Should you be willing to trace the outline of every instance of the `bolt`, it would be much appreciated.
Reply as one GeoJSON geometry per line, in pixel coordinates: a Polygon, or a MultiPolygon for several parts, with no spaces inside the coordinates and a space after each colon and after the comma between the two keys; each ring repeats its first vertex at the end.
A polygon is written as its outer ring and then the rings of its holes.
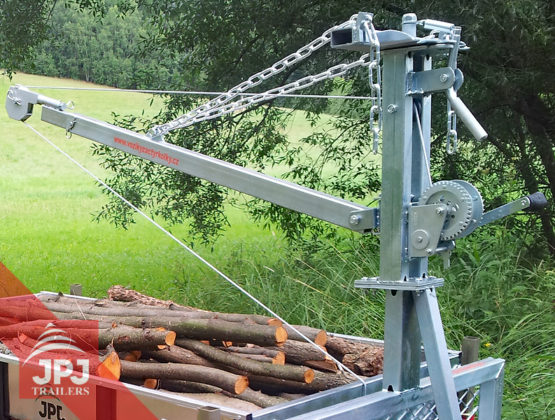
{"type": "Polygon", "coordinates": [[[448,74],[444,73],[440,75],[440,79],[439,77],[441,83],[446,83],[449,79],[449,78],[448,74]]]}
{"type": "Polygon", "coordinates": [[[393,104],[389,104],[387,108],[388,113],[395,113],[397,111],[398,107],[397,105],[393,104]]]}
{"type": "Polygon", "coordinates": [[[429,249],[426,249],[426,253],[429,257],[430,256],[433,254],[433,250],[431,248],[427,248],[429,249]]]}
{"type": "Polygon", "coordinates": [[[445,211],[446,210],[442,207],[438,207],[436,210],[436,214],[439,215],[443,215],[445,211]]]}
{"type": "Polygon", "coordinates": [[[362,218],[358,215],[351,215],[349,221],[350,224],[354,225],[358,225],[360,223],[361,219],[362,218]]]}
{"type": "Polygon", "coordinates": [[[423,237],[419,235],[418,237],[417,235],[416,241],[419,243],[423,242],[424,238],[423,237]]]}

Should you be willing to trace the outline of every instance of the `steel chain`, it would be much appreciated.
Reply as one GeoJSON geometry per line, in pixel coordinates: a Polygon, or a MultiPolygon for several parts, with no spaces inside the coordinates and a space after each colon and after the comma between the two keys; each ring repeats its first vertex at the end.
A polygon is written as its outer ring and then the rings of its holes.
{"type": "Polygon", "coordinates": [[[376,31],[371,21],[365,21],[363,25],[368,36],[370,43],[369,81],[371,90],[372,102],[370,110],[370,127],[373,134],[373,153],[378,154],[379,137],[382,127],[382,110],[381,87],[381,71],[380,60],[381,62],[380,45],[376,31]]]}
{"type": "Polygon", "coordinates": [[[446,150],[447,154],[451,155],[456,153],[458,147],[458,143],[457,122],[457,117],[456,112],[452,110],[451,105],[449,101],[447,101],[447,123],[446,146],[446,150]]]}
{"type": "Polygon", "coordinates": [[[369,54],[364,54],[357,60],[350,63],[342,64],[334,66],[319,74],[307,76],[296,81],[267,91],[256,95],[241,99],[237,101],[207,110],[207,111],[197,115],[180,124],[179,128],[183,128],[199,122],[216,118],[245,108],[258,103],[286,94],[309,87],[323,80],[341,76],[350,70],[356,67],[369,65],[369,54]]]}
{"type": "MultiPolygon", "coordinates": [[[[239,95],[249,89],[253,88],[269,78],[280,73],[287,68],[303,60],[312,54],[312,53],[330,42],[332,31],[350,26],[357,19],[355,14],[349,20],[341,24],[326,30],[322,35],[293,53],[275,63],[270,67],[255,74],[223,94],[177,118],[167,123],[152,128],[149,133],[152,137],[161,136],[173,130],[185,127],[197,122],[211,118],[203,118],[210,116],[212,119],[225,114],[219,110],[223,107],[227,110],[230,109],[226,104],[239,95]]],[[[233,112],[237,108],[233,107],[229,112],[233,112]]],[[[309,86],[313,83],[308,83],[305,87],[309,86]]],[[[325,80],[323,76],[320,80],[325,80]]],[[[253,104],[249,103],[246,106],[253,104]]]]}

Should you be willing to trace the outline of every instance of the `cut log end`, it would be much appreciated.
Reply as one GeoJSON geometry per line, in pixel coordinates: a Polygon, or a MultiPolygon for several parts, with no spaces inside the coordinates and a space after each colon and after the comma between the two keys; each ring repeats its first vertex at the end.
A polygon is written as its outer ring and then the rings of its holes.
{"type": "Polygon", "coordinates": [[[326,331],[322,330],[318,332],[314,340],[314,342],[320,346],[325,346],[327,342],[327,335],[326,331]]]}
{"type": "Polygon", "coordinates": [[[267,320],[267,325],[273,326],[280,327],[283,325],[281,321],[279,319],[275,318],[271,318],[267,320]]]}
{"type": "Polygon", "coordinates": [[[159,385],[159,380],[154,378],[149,378],[145,379],[142,386],[149,389],[158,389],[159,385]]]}
{"type": "Polygon", "coordinates": [[[249,385],[249,381],[247,377],[248,376],[241,376],[236,380],[235,384],[234,389],[235,394],[239,395],[245,391],[247,389],[249,385]]]}
{"type": "Polygon", "coordinates": [[[175,344],[176,334],[174,331],[168,331],[167,335],[166,336],[165,343],[169,346],[171,346],[175,344]]]}
{"type": "Polygon", "coordinates": [[[275,364],[280,365],[284,365],[285,363],[285,354],[282,352],[277,352],[277,353],[272,359],[272,363],[275,364]]]}
{"type": "Polygon", "coordinates": [[[275,336],[276,338],[276,344],[279,345],[284,343],[287,339],[287,332],[282,326],[276,328],[275,336]]]}
{"type": "Polygon", "coordinates": [[[109,353],[99,365],[96,370],[96,374],[101,377],[109,379],[114,379],[119,380],[121,375],[121,363],[120,359],[118,355],[115,351],[109,353]]]}
{"type": "Polygon", "coordinates": [[[304,374],[304,377],[305,383],[309,384],[314,380],[315,374],[313,370],[311,369],[307,369],[304,374]]]}

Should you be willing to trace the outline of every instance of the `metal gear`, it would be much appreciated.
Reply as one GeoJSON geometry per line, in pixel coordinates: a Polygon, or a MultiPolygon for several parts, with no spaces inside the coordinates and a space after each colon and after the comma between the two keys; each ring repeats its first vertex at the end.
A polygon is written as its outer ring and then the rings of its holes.
{"type": "Polygon", "coordinates": [[[418,202],[419,205],[440,204],[445,204],[447,207],[447,214],[443,228],[440,235],[440,240],[447,241],[455,239],[461,236],[472,222],[473,218],[473,198],[465,186],[455,181],[440,181],[433,184],[424,191],[418,202]]]}

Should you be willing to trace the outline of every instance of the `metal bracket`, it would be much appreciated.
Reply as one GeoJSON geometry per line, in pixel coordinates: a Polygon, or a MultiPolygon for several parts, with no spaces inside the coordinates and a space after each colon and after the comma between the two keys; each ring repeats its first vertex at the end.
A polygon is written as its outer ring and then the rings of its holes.
{"type": "Polygon", "coordinates": [[[360,210],[351,212],[349,218],[349,224],[352,230],[363,232],[368,232],[375,229],[379,228],[379,209],[374,208],[372,209],[360,210]]]}
{"type": "Polygon", "coordinates": [[[444,278],[438,278],[431,276],[420,277],[419,278],[413,277],[402,280],[394,281],[386,280],[382,280],[378,277],[365,277],[359,280],[355,280],[355,287],[363,289],[384,289],[391,290],[414,291],[419,291],[431,288],[435,288],[443,286],[444,282],[444,278]]]}
{"type": "Polygon", "coordinates": [[[431,205],[410,206],[408,214],[408,231],[409,243],[408,252],[409,258],[422,257],[430,256],[436,253],[437,247],[442,229],[444,225],[447,213],[447,207],[443,204],[429,204],[431,205]]]}
{"type": "Polygon", "coordinates": [[[7,95],[6,108],[9,117],[16,120],[25,121],[32,115],[33,109],[33,105],[37,104],[44,105],[60,110],[64,110],[67,106],[66,104],[60,101],[37,94],[20,85],[17,85],[10,88],[7,95]]]}
{"type": "Polygon", "coordinates": [[[407,75],[407,79],[406,94],[409,95],[424,94],[433,92],[446,90],[452,87],[455,82],[455,72],[450,67],[446,67],[437,69],[415,72],[409,72],[407,75]]]}

